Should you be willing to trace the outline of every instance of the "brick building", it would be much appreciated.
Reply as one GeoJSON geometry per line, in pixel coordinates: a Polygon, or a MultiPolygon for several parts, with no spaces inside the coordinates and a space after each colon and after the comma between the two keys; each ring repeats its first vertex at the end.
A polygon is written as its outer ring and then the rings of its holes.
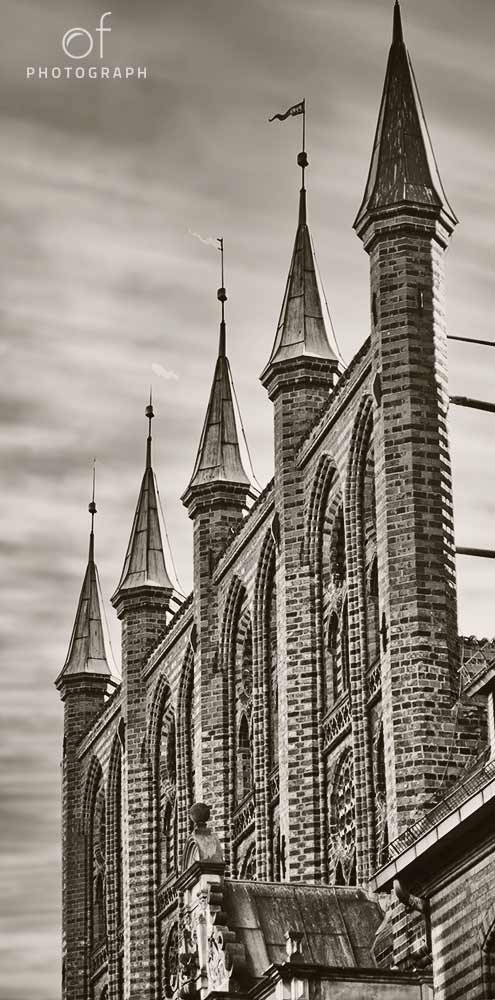
{"type": "Polygon", "coordinates": [[[457,632],[455,560],[448,432],[447,352],[443,288],[444,255],[456,223],[436,166],[395,3],[392,41],[367,185],[354,227],[370,259],[370,335],[344,372],[328,340],[307,219],[303,156],[296,237],[274,347],[261,375],[274,411],[274,478],[256,498],[242,461],[228,357],[223,288],[218,357],[196,462],[183,500],[193,524],[194,590],[185,601],[174,590],[164,556],[149,423],[145,468],[121,579],[111,601],[122,624],[122,682],[112,677],[106,654],[93,537],[69,651],[56,683],[64,703],[63,798],[63,997],[69,1000],[157,1000],[237,993],[291,1000],[358,997],[397,1000],[495,996],[495,869],[492,840],[495,771],[486,740],[487,705],[493,751],[494,647],[473,644],[463,658],[457,632]]]}

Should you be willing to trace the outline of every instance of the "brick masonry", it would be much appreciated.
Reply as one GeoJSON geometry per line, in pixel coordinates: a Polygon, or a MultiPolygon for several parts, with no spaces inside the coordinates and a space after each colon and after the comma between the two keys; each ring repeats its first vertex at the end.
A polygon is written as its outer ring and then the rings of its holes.
{"type": "MultiPolygon", "coordinates": [[[[160,1000],[173,995],[177,965],[177,926],[182,907],[177,881],[190,828],[189,809],[193,800],[208,802],[230,877],[366,885],[393,840],[440,798],[480,751],[484,711],[464,705],[459,679],[454,540],[449,442],[443,259],[453,226],[431,198],[422,204],[361,213],[359,230],[370,259],[370,337],[335,384],[335,362],[304,354],[268,364],[262,377],[274,407],[274,480],[246,513],[247,486],[223,481],[193,484],[184,496],[193,525],[194,593],[173,616],[168,593],[151,586],[117,596],[116,607],[122,622],[123,685],[105,704],[102,684],[83,677],[68,681],[64,690],[63,845],[64,999],[74,1000],[160,1000]],[[104,935],[96,942],[95,865],[103,869],[104,935]]],[[[487,998],[487,961],[479,935],[489,935],[493,862],[487,856],[468,878],[458,874],[432,898],[433,966],[439,1000],[487,998]],[[462,979],[454,986],[463,953],[462,979]]],[[[423,919],[393,900],[376,949],[381,964],[409,970],[430,960],[423,919]]],[[[396,13],[395,44],[401,44],[396,13]]]]}

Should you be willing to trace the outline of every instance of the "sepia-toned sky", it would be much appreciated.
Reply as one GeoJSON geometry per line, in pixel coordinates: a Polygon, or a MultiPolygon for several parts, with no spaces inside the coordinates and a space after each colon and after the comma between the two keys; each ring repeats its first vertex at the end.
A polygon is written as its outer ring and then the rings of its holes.
{"type": "MultiPolygon", "coordinates": [[[[212,376],[218,329],[218,253],[191,234],[225,238],[229,354],[255,471],[263,485],[272,474],[272,412],[258,377],[267,359],[275,331],[296,226],[300,119],[267,125],[267,117],[307,97],[309,220],[343,358],[349,361],[369,332],[368,260],[351,227],[365,184],[391,33],[392,0],[114,0],[103,5],[86,0],[3,0],[0,72],[1,361],[2,573],[1,761],[0,996],[3,1000],[54,1000],[59,996],[60,862],[59,770],[62,709],[53,681],[64,661],[87,555],[91,462],[97,456],[96,553],[115,647],[119,633],[108,601],[121,569],[144,462],[146,395],[153,380],[155,465],[180,581],[186,594],[191,587],[191,525],[179,499],[192,468],[212,376]],[[147,80],[26,80],[26,66],[77,65],[62,53],[61,38],[73,26],[94,30],[108,6],[104,64],[147,66],[147,80]]],[[[461,221],[447,259],[449,332],[494,340],[493,237],[495,224],[493,166],[494,6],[486,0],[402,0],[405,30],[446,192],[461,221]]],[[[493,415],[451,408],[457,544],[494,547],[493,415]]],[[[495,563],[458,559],[461,631],[494,635],[495,563]]],[[[491,349],[450,343],[451,392],[493,400],[495,355],[491,349]]]]}

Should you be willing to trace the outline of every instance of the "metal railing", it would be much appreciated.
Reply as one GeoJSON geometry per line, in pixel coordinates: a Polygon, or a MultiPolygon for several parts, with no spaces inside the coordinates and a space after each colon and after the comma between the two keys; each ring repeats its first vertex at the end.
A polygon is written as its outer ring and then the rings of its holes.
{"type": "Polygon", "coordinates": [[[388,846],[387,852],[389,861],[398,857],[444,819],[448,817],[474,794],[484,788],[495,776],[495,760],[488,761],[485,753],[483,759],[471,773],[462,783],[457,785],[435,806],[420,820],[411,826],[392,842],[388,846]]]}

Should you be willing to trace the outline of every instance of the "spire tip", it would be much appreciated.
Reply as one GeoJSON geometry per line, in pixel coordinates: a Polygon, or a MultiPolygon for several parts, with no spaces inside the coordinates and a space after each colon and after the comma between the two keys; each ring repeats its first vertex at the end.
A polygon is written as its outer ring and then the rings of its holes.
{"type": "Polygon", "coordinates": [[[400,7],[399,0],[395,0],[393,20],[393,44],[399,44],[404,42],[401,15],[401,11],[400,7]]]}
{"type": "Polygon", "coordinates": [[[224,285],[224,242],[223,238],[217,238],[218,245],[218,249],[221,255],[221,286],[217,292],[217,298],[221,305],[221,317],[219,343],[219,357],[224,357],[226,352],[226,338],[225,315],[225,303],[227,300],[227,296],[226,289],[224,285]]]}

